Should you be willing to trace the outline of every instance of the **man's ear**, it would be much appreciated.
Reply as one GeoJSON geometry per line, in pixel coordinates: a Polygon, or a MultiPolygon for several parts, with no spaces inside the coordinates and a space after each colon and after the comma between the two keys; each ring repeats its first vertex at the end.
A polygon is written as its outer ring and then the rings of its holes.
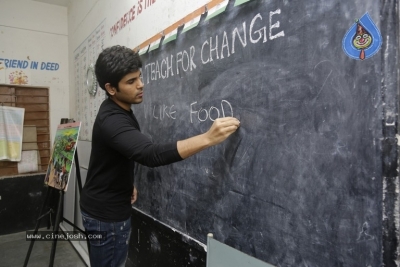
{"type": "Polygon", "coordinates": [[[110,83],[106,83],[105,86],[106,91],[107,89],[108,94],[112,96],[113,95],[115,94],[116,90],[117,89],[112,86],[111,85],[110,83]]]}

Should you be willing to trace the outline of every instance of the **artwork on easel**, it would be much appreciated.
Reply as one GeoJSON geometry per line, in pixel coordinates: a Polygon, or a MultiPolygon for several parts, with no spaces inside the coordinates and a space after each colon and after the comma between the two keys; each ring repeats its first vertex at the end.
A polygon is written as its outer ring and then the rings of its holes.
{"type": "Polygon", "coordinates": [[[75,122],[71,123],[61,124],[57,127],[57,131],[55,136],[55,140],[53,144],[53,148],[45,178],[45,184],[51,187],[61,190],[66,191],[67,189],[70,175],[70,171],[73,163],[78,139],[81,125],[81,122],[75,122]]]}

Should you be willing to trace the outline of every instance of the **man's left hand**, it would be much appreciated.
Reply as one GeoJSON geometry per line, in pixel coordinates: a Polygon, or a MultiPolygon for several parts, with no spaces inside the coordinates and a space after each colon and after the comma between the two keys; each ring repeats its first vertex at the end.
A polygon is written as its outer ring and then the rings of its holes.
{"type": "Polygon", "coordinates": [[[134,187],[133,192],[131,198],[131,204],[134,204],[136,202],[137,198],[137,192],[136,187],[134,187]]]}

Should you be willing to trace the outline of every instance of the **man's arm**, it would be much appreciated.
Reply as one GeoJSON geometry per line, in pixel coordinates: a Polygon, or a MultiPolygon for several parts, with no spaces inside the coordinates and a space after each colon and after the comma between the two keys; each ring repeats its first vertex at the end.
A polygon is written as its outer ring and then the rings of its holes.
{"type": "Polygon", "coordinates": [[[239,128],[240,124],[239,120],[235,118],[231,117],[225,117],[223,118],[216,119],[210,129],[206,133],[202,134],[183,140],[177,142],[177,148],[178,152],[183,159],[187,158],[207,148],[218,144],[222,142],[239,128]]]}

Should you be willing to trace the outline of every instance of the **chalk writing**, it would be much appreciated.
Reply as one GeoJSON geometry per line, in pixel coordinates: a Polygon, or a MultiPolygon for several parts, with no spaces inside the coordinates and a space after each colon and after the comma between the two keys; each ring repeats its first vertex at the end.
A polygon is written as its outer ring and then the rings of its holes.
{"type": "Polygon", "coordinates": [[[144,115],[146,119],[149,114],[151,116],[149,117],[159,120],[170,119],[175,120],[176,118],[176,106],[174,105],[158,104],[154,105],[148,104],[142,104],[142,106],[144,110],[144,115]]]}
{"type": "Polygon", "coordinates": [[[147,83],[149,83],[149,78],[152,80],[156,80],[161,78],[164,79],[169,77],[169,75],[174,76],[174,73],[172,68],[173,56],[174,55],[171,55],[169,60],[169,57],[165,58],[159,63],[158,61],[149,63],[150,64],[145,65],[146,76],[147,78],[147,83]],[[158,79],[157,77],[158,74],[158,79]]]}
{"type": "Polygon", "coordinates": [[[152,115],[153,117],[153,118],[162,120],[165,118],[167,118],[176,119],[175,114],[176,113],[174,105],[168,106],[167,106],[164,104],[158,106],[156,105],[154,106],[152,115]]]}
{"type": "MultiPolygon", "coordinates": [[[[212,106],[210,107],[204,108],[199,105],[197,101],[191,103],[189,106],[190,121],[192,124],[194,120],[201,122],[208,121],[206,120],[214,121],[218,118],[229,116],[233,116],[233,108],[230,102],[226,100],[222,100],[219,107],[212,106]]],[[[176,120],[177,116],[177,110],[175,105],[157,104],[142,104],[144,112],[144,117],[147,118],[150,116],[150,118],[158,120],[165,120],[169,119],[176,120]]]]}
{"type": "MultiPolygon", "coordinates": [[[[226,56],[228,57],[235,52],[236,37],[239,41],[243,48],[247,46],[247,27],[246,22],[243,22],[241,28],[236,27],[232,32],[231,37],[231,50],[229,50],[229,38],[225,30],[222,37],[222,43],[220,53],[218,53],[219,49],[218,35],[215,36],[215,40],[213,42],[213,37],[210,37],[210,41],[206,40],[203,44],[201,50],[201,58],[203,65],[213,61],[213,54],[215,54],[216,59],[224,59],[224,51],[226,51],[226,56]]],[[[250,42],[254,44],[258,43],[262,39],[263,43],[267,42],[268,38],[267,33],[266,35],[267,27],[266,26],[256,29],[254,29],[257,21],[260,20],[262,21],[262,17],[260,13],[252,19],[248,31],[250,42]]],[[[272,40],[284,36],[284,31],[280,31],[279,33],[272,35],[272,29],[281,27],[279,21],[273,24],[272,23],[272,16],[281,13],[280,9],[273,12],[270,12],[269,21],[270,21],[269,32],[269,39],[272,40]]]]}
{"type": "Polygon", "coordinates": [[[193,61],[194,53],[195,55],[195,50],[194,46],[191,46],[189,52],[190,50],[189,54],[186,50],[181,51],[183,52],[178,52],[176,57],[177,69],[177,74],[179,74],[179,67],[185,71],[185,72],[189,70],[191,71],[196,68],[196,66],[193,61]],[[189,55],[190,53],[190,57],[189,55]]]}
{"type": "Polygon", "coordinates": [[[227,101],[222,99],[221,104],[221,109],[216,108],[218,107],[211,106],[210,108],[206,109],[205,109],[201,107],[197,110],[196,106],[197,102],[194,102],[190,104],[190,120],[192,124],[193,122],[193,118],[199,120],[197,121],[203,122],[207,120],[216,121],[214,120],[221,117],[232,116],[233,118],[233,110],[232,105],[227,101]]]}
{"type": "Polygon", "coordinates": [[[280,21],[274,20],[276,16],[281,14],[281,9],[269,12],[269,26],[263,24],[263,17],[259,12],[251,19],[249,25],[245,20],[241,25],[233,29],[230,34],[226,31],[218,35],[210,37],[202,43],[199,54],[197,55],[195,46],[191,46],[187,49],[181,50],[174,55],[170,55],[161,60],[147,63],[144,67],[144,80],[147,84],[158,79],[166,79],[177,74],[195,70],[197,67],[196,60],[205,65],[217,60],[221,60],[235,53],[235,45],[241,45],[242,48],[246,48],[248,44],[248,39],[251,44],[265,43],[269,40],[274,40],[285,35],[283,30],[279,31],[280,25],[280,21]]]}

